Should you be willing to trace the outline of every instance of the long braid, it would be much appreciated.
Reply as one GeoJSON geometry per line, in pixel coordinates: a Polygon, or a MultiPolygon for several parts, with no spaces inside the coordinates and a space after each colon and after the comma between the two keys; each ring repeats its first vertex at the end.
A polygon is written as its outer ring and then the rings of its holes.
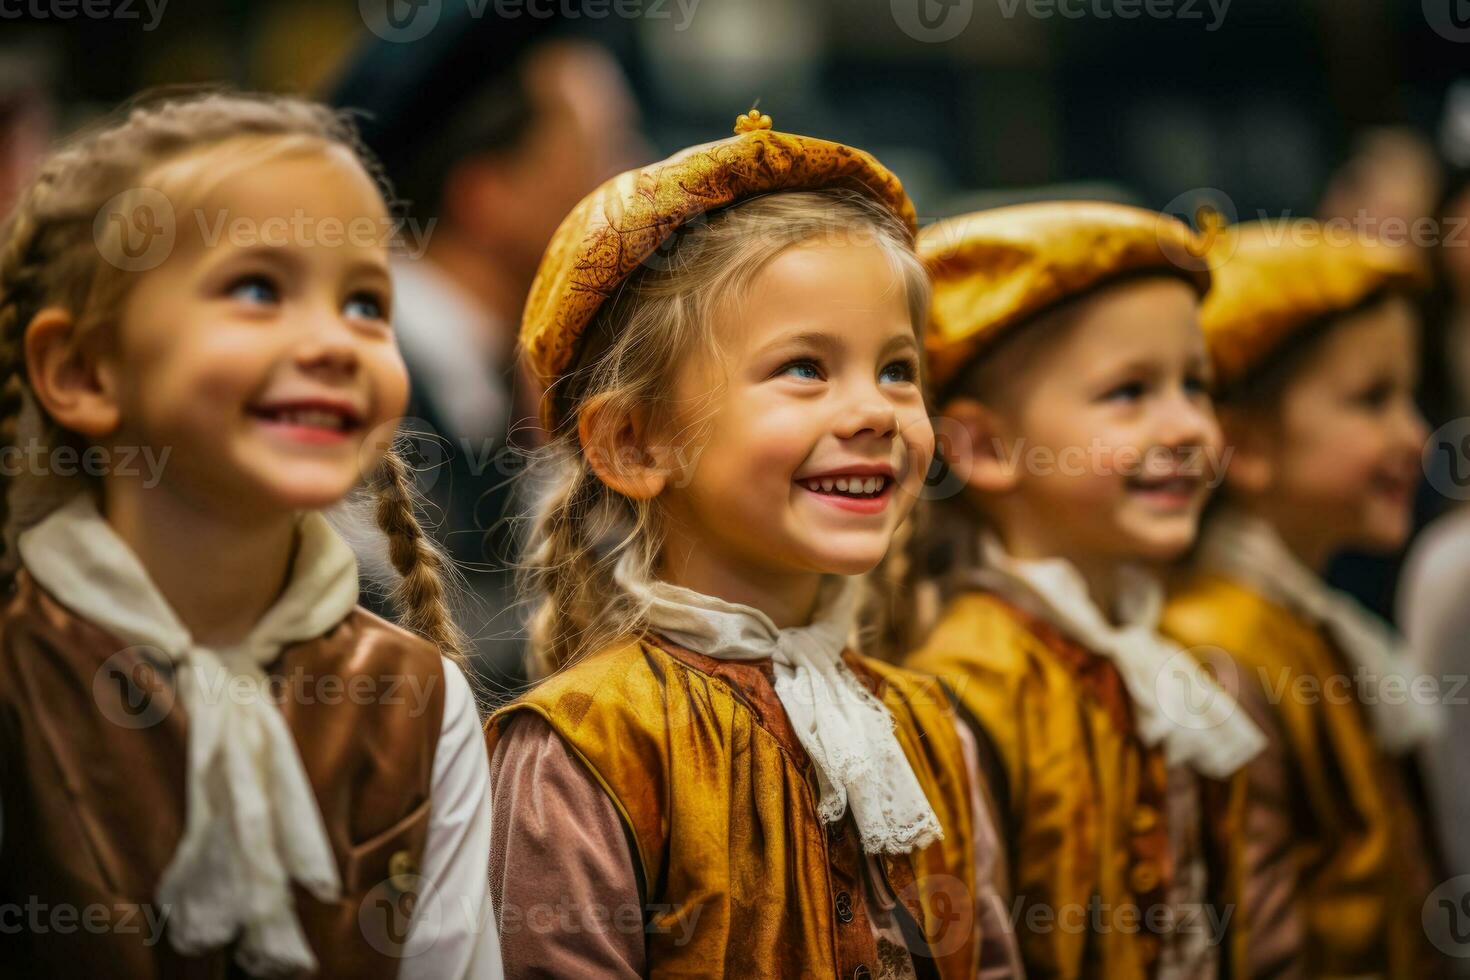
{"type": "Polygon", "coordinates": [[[390,559],[400,578],[392,597],[405,628],[427,639],[463,668],[467,666],[464,635],[453,621],[445,583],[449,566],[445,555],[424,531],[416,513],[417,494],[408,464],[398,452],[390,449],[384,457],[375,475],[377,496],[376,519],[387,539],[390,559]]]}
{"type": "MultiPolygon", "coordinates": [[[[45,193],[50,175],[43,173],[18,203],[0,231],[0,324],[0,448],[18,447],[20,440],[20,419],[25,400],[26,384],[24,336],[29,306],[33,304],[39,277],[38,264],[34,255],[41,227],[35,216],[36,201],[45,193]]],[[[19,565],[11,553],[11,492],[14,480],[0,472],[0,544],[0,582],[9,583],[19,565]]]]}

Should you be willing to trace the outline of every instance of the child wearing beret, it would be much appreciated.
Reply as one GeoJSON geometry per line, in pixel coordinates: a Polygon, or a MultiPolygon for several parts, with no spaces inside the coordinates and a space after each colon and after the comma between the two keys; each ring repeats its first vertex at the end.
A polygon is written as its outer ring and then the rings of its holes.
{"type": "Polygon", "coordinates": [[[1256,812],[1279,814],[1280,832],[1251,832],[1246,837],[1249,917],[1259,923],[1257,961],[1281,974],[1421,977],[1438,972],[1420,917],[1433,882],[1426,847],[1411,801],[1402,760],[1434,730],[1438,718],[1433,692],[1406,674],[1401,643],[1389,627],[1321,578],[1331,556],[1345,548],[1396,551],[1408,534],[1425,428],[1414,403],[1419,324],[1409,298],[1422,276],[1411,250],[1360,240],[1334,240],[1310,224],[1258,223],[1227,230],[1211,249],[1217,278],[1201,315],[1220,387],[1220,418],[1233,453],[1220,499],[1213,505],[1190,568],[1173,591],[1164,617],[1165,630],[1184,644],[1221,648],[1232,658],[1239,698],[1270,737],[1270,749],[1247,767],[1248,794],[1256,812]]]}
{"type": "Polygon", "coordinates": [[[1234,949],[1242,924],[1234,918],[1234,835],[1239,817],[1240,784],[1231,777],[1263,746],[1262,735],[1193,658],[1157,633],[1163,589],[1144,566],[1176,558],[1193,543],[1220,437],[1208,394],[1210,367],[1197,315],[1209,279],[1194,232],[1171,218],[1130,207],[1094,202],[1047,202],[978,213],[931,225],[920,237],[919,250],[935,281],[929,343],[939,408],[950,437],[940,445],[955,489],[944,514],[914,540],[945,601],[937,625],[905,664],[943,677],[980,743],[1003,838],[1009,840],[1007,897],[1028,975],[1051,977],[1216,977],[1244,973],[1234,949]]]}
{"type": "Polygon", "coordinates": [[[976,747],[943,696],[923,678],[861,656],[853,646],[861,575],[879,563],[919,491],[934,445],[920,384],[928,279],[913,250],[914,210],[896,178],[867,153],[836,143],[772,131],[769,117],[752,110],[730,137],[612,179],[583,201],[561,225],[540,267],[523,320],[523,352],[547,387],[542,414],[551,439],[527,559],[535,671],[547,679],[487,721],[493,797],[491,888],[508,976],[967,977],[1014,975],[1016,958],[986,888],[996,848],[976,775],[976,747]]]}

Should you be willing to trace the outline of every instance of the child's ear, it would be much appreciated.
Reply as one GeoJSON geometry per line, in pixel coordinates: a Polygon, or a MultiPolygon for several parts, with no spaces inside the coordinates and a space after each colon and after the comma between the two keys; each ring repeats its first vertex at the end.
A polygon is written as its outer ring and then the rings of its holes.
{"type": "Polygon", "coordinates": [[[969,396],[959,396],[947,402],[941,414],[953,426],[957,426],[959,438],[941,439],[938,448],[950,470],[960,476],[970,488],[989,494],[1005,493],[1015,488],[1020,477],[1008,448],[1010,441],[1004,421],[998,412],[969,396]]]}
{"type": "Polygon", "coordinates": [[[92,439],[103,438],[115,432],[120,422],[120,413],[111,372],[102,360],[96,330],[91,338],[78,337],[75,319],[69,310],[50,306],[37,313],[25,328],[24,347],[30,386],[41,406],[59,426],[92,439]]]}
{"type": "Polygon", "coordinates": [[[611,395],[592,396],[578,409],[578,432],[584,456],[599,479],[616,492],[635,500],[653,499],[663,492],[671,474],[659,454],[648,449],[648,426],[646,413],[641,407],[623,411],[613,404],[611,395]]]}
{"type": "Polygon", "coordinates": [[[1275,436],[1271,420],[1250,417],[1248,413],[1222,406],[1216,409],[1226,444],[1230,453],[1225,484],[1243,494],[1260,495],[1269,491],[1276,477],[1274,455],[1275,436]]]}

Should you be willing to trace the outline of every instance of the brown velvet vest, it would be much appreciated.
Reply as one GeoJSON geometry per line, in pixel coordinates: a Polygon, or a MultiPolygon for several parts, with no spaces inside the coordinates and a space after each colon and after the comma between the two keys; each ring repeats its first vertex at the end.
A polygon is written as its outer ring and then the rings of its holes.
{"type": "MultiPolygon", "coordinates": [[[[877,977],[873,936],[860,901],[864,859],[851,816],[828,826],[817,816],[815,772],[773,690],[770,661],[745,663],[714,660],[679,648],[660,637],[610,648],[549,679],[490,718],[486,732],[492,754],[503,720],[517,711],[533,711],[546,719],[606,790],[629,831],[647,913],[647,960],[651,977],[877,977]]],[[[973,978],[979,951],[969,779],[950,704],[937,684],[907,672],[847,652],[845,661],[893,713],[896,735],[944,829],[944,838],[915,854],[882,857],[881,873],[900,904],[900,920],[918,977],[973,978]]]]}
{"type": "MultiPolygon", "coordinates": [[[[0,617],[0,962],[6,975],[119,977],[135,980],[240,976],[229,947],[198,958],[174,952],[166,936],[166,911],[153,904],[156,886],[184,830],[187,720],[167,672],[65,608],[22,571],[0,617]]],[[[359,608],[321,638],[288,647],[268,669],[317,798],[343,883],[342,898],[328,905],[295,888],[298,914],[324,977],[396,976],[428,826],[431,770],[444,710],[444,678],[441,657],[431,645],[359,608]]]]}

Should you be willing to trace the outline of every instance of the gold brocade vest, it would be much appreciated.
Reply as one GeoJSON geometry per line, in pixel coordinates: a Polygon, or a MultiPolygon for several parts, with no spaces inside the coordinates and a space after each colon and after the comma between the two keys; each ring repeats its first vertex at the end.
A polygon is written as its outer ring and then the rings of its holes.
{"type": "MultiPolygon", "coordinates": [[[[0,977],[117,977],[129,980],[221,980],[245,976],[228,947],[193,957],[175,952],[166,933],[169,910],[154,903],[159,880],[184,831],[189,718],[174,691],[170,672],[60,604],[22,570],[0,613],[0,799],[3,803],[3,835],[0,839],[0,977]]],[[[342,894],[336,902],[321,902],[295,886],[296,913],[323,977],[396,977],[402,962],[430,820],[432,764],[442,727],[445,687],[442,659],[436,647],[358,607],[322,637],[287,646],[267,670],[317,800],[341,876],[342,894]]]]}
{"type": "Polygon", "coordinates": [[[1431,864],[1400,766],[1378,749],[1346,661],[1319,627],[1239,583],[1215,574],[1193,574],[1171,594],[1162,628],[1184,646],[1221,648],[1235,661],[1243,704],[1253,702],[1272,716],[1289,746],[1287,784],[1296,788],[1297,799],[1291,815],[1300,885],[1298,898],[1306,934],[1306,971],[1309,976],[1375,974],[1399,978],[1433,976],[1440,970],[1421,922],[1422,906],[1433,886],[1431,864]]]}
{"type": "MultiPolygon", "coordinates": [[[[652,637],[606,649],[557,674],[491,716],[485,729],[492,754],[504,720],[523,710],[541,714],[601,783],[631,834],[645,907],[647,960],[650,977],[796,977],[877,976],[877,965],[853,954],[873,942],[859,896],[848,891],[862,857],[850,813],[838,824],[825,825],[818,816],[815,771],[774,694],[770,662],[716,661],[652,637]]],[[[955,980],[974,977],[979,953],[969,776],[950,703],[933,681],[845,652],[845,661],[892,712],[897,737],[944,830],[944,838],[913,854],[881,857],[881,871],[898,904],[917,975],[955,980]]]]}
{"type": "MultiPolygon", "coordinates": [[[[1120,675],[1109,661],[1074,642],[1047,623],[989,592],[975,591],[955,595],[924,645],[909,657],[904,666],[938,676],[953,693],[982,745],[982,763],[1009,848],[1009,907],[1028,977],[1144,978],[1156,975],[1167,919],[1162,915],[1174,870],[1167,821],[1167,772],[1161,751],[1144,745],[1136,734],[1131,704],[1120,675]]],[[[1219,949],[1220,977],[1240,976],[1245,925],[1238,916],[1239,860],[1230,844],[1240,817],[1243,783],[1199,780],[1210,907],[1199,912],[1210,919],[1178,925],[1211,930],[1219,949]]]]}

